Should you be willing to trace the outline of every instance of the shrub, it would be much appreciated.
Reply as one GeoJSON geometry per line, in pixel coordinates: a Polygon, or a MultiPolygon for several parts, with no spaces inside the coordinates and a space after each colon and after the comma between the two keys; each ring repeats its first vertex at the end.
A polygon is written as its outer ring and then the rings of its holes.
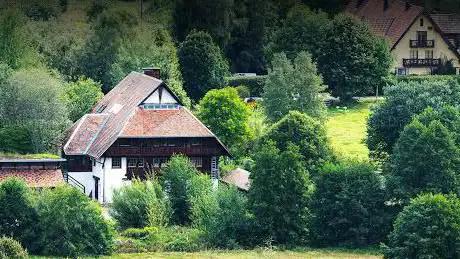
{"type": "Polygon", "coordinates": [[[313,214],[311,226],[312,240],[317,246],[361,246],[377,244],[389,233],[391,226],[391,219],[387,207],[384,203],[386,200],[386,191],[383,177],[376,173],[373,165],[363,162],[349,162],[336,165],[330,164],[322,169],[319,177],[315,180],[316,188],[311,200],[312,200],[310,208],[313,214]]]}
{"type": "Polygon", "coordinates": [[[460,180],[459,176],[460,168],[460,113],[458,108],[450,107],[445,107],[438,110],[428,108],[421,114],[415,117],[413,121],[405,127],[400,137],[396,143],[393,153],[390,157],[389,162],[384,169],[384,173],[388,175],[388,187],[392,193],[393,198],[406,202],[420,193],[428,192],[439,193],[452,193],[460,194],[460,180]]]}
{"type": "Polygon", "coordinates": [[[121,233],[122,236],[132,238],[138,239],[142,239],[147,237],[155,231],[155,228],[153,227],[146,227],[142,228],[129,228],[125,230],[121,233]]]}
{"type": "Polygon", "coordinates": [[[24,249],[19,242],[11,238],[4,237],[0,237],[0,259],[24,259],[28,258],[28,254],[26,250],[24,250],[24,249]]]}
{"type": "Polygon", "coordinates": [[[82,192],[75,188],[65,185],[51,190],[45,190],[41,195],[38,202],[38,212],[42,234],[40,240],[43,249],[42,253],[47,255],[76,257],[82,255],[92,255],[109,254],[112,250],[114,234],[113,228],[104,218],[100,206],[94,201],[85,196],[82,192]]]}
{"type": "Polygon", "coordinates": [[[460,258],[460,199],[456,196],[449,196],[438,194],[426,194],[419,196],[411,201],[398,216],[394,224],[394,229],[390,235],[388,246],[385,250],[385,258],[460,258]]]}
{"type": "Polygon", "coordinates": [[[375,107],[368,121],[367,129],[368,135],[366,142],[373,155],[378,157],[382,153],[391,153],[394,145],[404,127],[411,122],[412,117],[422,112],[426,108],[430,106],[436,109],[445,105],[460,106],[460,84],[456,81],[452,80],[448,81],[440,80],[428,80],[420,82],[401,82],[391,87],[385,88],[386,101],[381,103],[375,107]]]}
{"type": "Polygon", "coordinates": [[[419,75],[415,76],[397,76],[396,78],[396,82],[399,83],[411,83],[411,82],[415,83],[430,82],[449,81],[454,80],[459,82],[460,84],[460,76],[454,75],[425,75],[427,76],[422,75],[419,75]]]}
{"type": "Polygon", "coordinates": [[[261,96],[263,92],[263,87],[264,87],[267,76],[233,76],[231,77],[226,77],[225,80],[227,83],[227,85],[233,87],[237,87],[241,85],[246,86],[250,91],[250,95],[253,96],[261,96]]]}
{"type": "Polygon", "coordinates": [[[23,9],[25,14],[29,17],[35,20],[48,20],[59,15],[61,11],[65,10],[67,7],[67,1],[55,0],[31,0],[26,2],[23,9]]]}
{"type": "Polygon", "coordinates": [[[22,180],[15,178],[9,178],[0,184],[0,236],[3,235],[12,237],[19,241],[31,251],[36,252],[38,248],[36,240],[40,231],[37,226],[38,220],[37,214],[32,201],[31,193],[22,180]]]}
{"type": "Polygon", "coordinates": [[[235,187],[230,188],[223,186],[219,186],[218,192],[207,193],[195,199],[192,205],[193,225],[202,231],[204,240],[213,247],[224,248],[235,248],[247,245],[247,240],[250,240],[249,229],[249,225],[250,219],[248,213],[247,198],[239,191],[235,187]]]}
{"type": "Polygon", "coordinates": [[[133,180],[130,185],[122,186],[120,189],[114,190],[113,198],[113,202],[110,209],[110,213],[122,229],[131,228],[140,228],[148,226],[163,226],[168,223],[170,215],[170,210],[169,203],[165,197],[161,188],[156,182],[148,181],[143,182],[139,180],[133,180]]]}
{"type": "Polygon", "coordinates": [[[171,159],[162,170],[162,178],[161,178],[163,187],[171,203],[172,213],[172,221],[174,224],[185,225],[190,223],[190,202],[188,194],[189,183],[194,175],[198,174],[198,172],[187,157],[181,155],[177,156],[173,156],[171,159]]]}
{"type": "Polygon", "coordinates": [[[235,89],[237,90],[238,94],[240,97],[240,98],[244,99],[245,98],[249,98],[251,95],[250,91],[248,87],[244,85],[238,85],[240,86],[236,86],[235,89]]]}

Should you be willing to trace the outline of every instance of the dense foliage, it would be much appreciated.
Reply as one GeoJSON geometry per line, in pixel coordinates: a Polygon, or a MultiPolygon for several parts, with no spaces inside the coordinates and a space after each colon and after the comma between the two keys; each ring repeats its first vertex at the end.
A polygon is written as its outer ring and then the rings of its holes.
{"type": "Polygon", "coordinates": [[[14,238],[23,244],[30,251],[37,252],[38,248],[36,239],[39,237],[40,231],[39,227],[37,227],[38,219],[36,211],[32,199],[32,194],[23,181],[15,178],[4,180],[0,185],[0,212],[0,236],[6,236],[14,238]]]}
{"type": "Polygon", "coordinates": [[[113,201],[110,208],[110,214],[117,222],[122,229],[131,228],[140,228],[148,226],[164,226],[169,223],[171,208],[168,200],[164,196],[164,194],[161,188],[157,182],[147,181],[133,180],[130,185],[123,186],[119,189],[114,190],[113,197],[113,201]]]}
{"type": "Polygon", "coordinates": [[[23,248],[19,242],[11,238],[7,237],[0,237],[0,259],[25,259],[29,258],[28,255],[27,251],[23,248]]]}
{"type": "Polygon", "coordinates": [[[457,108],[451,107],[445,107],[439,110],[435,110],[428,108],[421,114],[415,117],[412,122],[405,127],[395,145],[394,151],[384,172],[388,175],[389,181],[388,185],[392,192],[394,198],[401,199],[405,202],[420,193],[432,192],[435,193],[460,193],[460,181],[459,177],[460,167],[460,113],[457,108]]]}
{"type": "Polygon", "coordinates": [[[268,142],[272,140],[279,150],[285,151],[289,145],[293,144],[297,146],[304,162],[310,172],[314,174],[326,162],[331,160],[333,155],[326,135],[326,131],[320,122],[315,120],[309,116],[296,111],[291,111],[291,112],[271,127],[263,139],[268,142]]]}
{"type": "Polygon", "coordinates": [[[394,229],[389,238],[388,246],[385,250],[385,258],[458,258],[460,255],[460,246],[459,242],[460,230],[460,199],[456,196],[447,196],[439,194],[426,194],[413,199],[398,216],[394,224],[394,229]]]}
{"type": "Polygon", "coordinates": [[[237,90],[234,88],[226,87],[228,88],[210,90],[202,99],[199,104],[200,109],[198,115],[202,122],[227,145],[232,146],[242,141],[246,136],[250,134],[249,129],[247,124],[250,111],[249,110],[244,102],[239,96],[237,90]]]}
{"type": "Polygon", "coordinates": [[[309,210],[307,206],[311,194],[312,188],[309,178],[309,174],[303,162],[304,159],[299,151],[299,148],[289,143],[282,152],[273,143],[268,143],[259,150],[255,157],[255,167],[250,176],[252,180],[251,186],[248,197],[251,210],[254,214],[257,226],[260,230],[261,234],[260,238],[263,240],[271,239],[276,243],[282,243],[299,244],[305,242],[308,232],[309,210]]]}
{"type": "Polygon", "coordinates": [[[315,182],[316,186],[312,199],[311,208],[312,215],[311,232],[312,239],[317,246],[363,246],[377,244],[388,234],[391,228],[391,218],[385,205],[386,197],[386,191],[383,177],[375,172],[375,167],[370,164],[362,162],[349,162],[336,165],[331,164],[324,167],[315,182]]]}
{"type": "Polygon", "coordinates": [[[108,254],[112,252],[114,234],[111,225],[104,218],[101,209],[97,203],[91,200],[78,189],[68,186],[60,186],[50,190],[46,190],[40,195],[37,208],[40,221],[40,226],[41,232],[40,241],[42,249],[41,253],[48,255],[55,255],[74,257],[85,255],[97,255],[108,254]]]}
{"type": "Polygon", "coordinates": [[[211,246],[221,248],[235,248],[249,245],[247,241],[252,238],[249,229],[250,221],[247,202],[247,197],[234,187],[219,186],[218,192],[203,193],[194,199],[192,203],[193,219],[193,225],[203,231],[204,235],[203,239],[211,246]]]}
{"type": "Polygon", "coordinates": [[[254,96],[257,97],[261,96],[263,92],[263,88],[267,77],[265,76],[233,76],[231,77],[227,77],[226,79],[227,85],[233,87],[237,87],[242,85],[247,87],[250,91],[250,96],[254,96]]]}
{"type": "Polygon", "coordinates": [[[43,69],[23,69],[12,72],[4,83],[0,83],[0,119],[0,150],[8,152],[33,153],[41,153],[49,151],[56,151],[59,143],[59,138],[64,130],[68,127],[67,111],[64,100],[64,86],[62,80],[55,75],[43,69]]]}
{"type": "Polygon", "coordinates": [[[338,14],[333,20],[328,30],[326,30],[323,45],[318,60],[318,68],[324,78],[324,82],[328,85],[334,96],[338,96],[344,101],[350,100],[354,95],[362,96],[373,92],[377,87],[382,86],[382,83],[388,74],[393,61],[390,51],[389,44],[375,35],[369,25],[350,14],[338,14]]]}
{"type": "Polygon", "coordinates": [[[306,114],[312,117],[319,118],[323,118],[325,111],[324,98],[321,92],[326,88],[323,84],[321,78],[317,73],[316,64],[312,62],[311,56],[305,52],[300,52],[292,63],[283,53],[275,55],[272,62],[272,68],[269,72],[264,88],[263,99],[263,103],[267,116],[273,121],[277,121],[289,113],[289,111],[298,111],[306,114]]]}
{"type": "Polygon", "coordinates": [[[453,80],[445,81],[446,80],[414,81],[411,80],[407,82],[401,82],[385,89],[386,101],[375,107],[368,123],[367,131],[368,133],[367,144],[370,150],[377,154],[382,152],[391,153],[393,147],[405,125],[409,123],[414,115],[421,113],[426,108],[430,106],[435,108],[447,105],[460,106],[460,85],[458,81],[453,80]]]}
{"type": "Polygon", "coordinates": [[[189,95],[193,100],[197,101],[206,94],[207,91],[214,88],[219,88],[223,86],[225,82],[224,78],[228,72],[228,65],[219,48],[208,33],[201,31],[199,32],[193,31],[186,37],[185,41],[181,43],[178,53],[181,70],[184,79],[185,89],[189,95]]]}
{"type": "Polygon", "coordinates": [[[173,156],[171,159],[162,170],[162,185],[171,203],[172,213],[172,223],[179,225],[186,225],[190,223],[190,214],[191,202],[189,194],[190,194],[190,181],[198,172],[187,157],[181,155],[177,156],[173,156]]]}
{"type": "Polygon", "coordinates": [[[101,90],[101,84],[97,83],[90,79],[84,78],[82,77],[77,81],[68,85],[65,90],[65,94],[67,103],[66,103],[69,114],[69,119],[74,122],[81,118],[84,115],[91,112],[92,107],[104,96],[101,90]]]}

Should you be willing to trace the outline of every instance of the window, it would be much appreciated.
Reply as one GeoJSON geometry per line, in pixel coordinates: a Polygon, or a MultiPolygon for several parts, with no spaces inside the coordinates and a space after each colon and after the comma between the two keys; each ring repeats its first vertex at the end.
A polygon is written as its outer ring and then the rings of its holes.
{"type": "Polygon", "coordinates": [[[198,168],[202,167],[202,157],[191,157],[191,161],[194,166],[198,168]]]}
{"type": "Polygon", "coordinates": [[[425,53],[425,59],[433,59],[433,50],[426,50],[425,53]]]}
{"type": "Polygon", "coordinates": [[[119,157],[112,157],[112,169],[120,169],[121,167],[121,158],[119,157]]]}
{"type": "Polygon", "coordinates": [[[417,31],[417,41],[422,42],[428,41],[427,40],[427,31],[417,31]]]}
{"type": "Polygon", "coordinates": [[[179,104],[157,104],[145,103],[147,104],[143,104],[142,106],[144,109],[155,110],[175,109],[178,109],[180,107],[179,104]]]}
{"type": "Polygon", "coordinates": [[[143,168],[144,166],[144,160],[145,159],[141,158],[139,160],[138,158],[138,163],[137,163],[139,168],[143,168]]]}
{"type": "Polygon", "coordinates": [[[104,109],[108,106],[104,104],[102,104],[100,105],[96,108],[96,113],[103,113],[101,112],[105,110],[104,109]]]}
{"type": "Polygon", "coordinates": [[[127,167],[130,168],[135,168],[137,165],[137,159],[135,158],[128,158],[128,163],[127,167]]]}
{"type": "Polygon", "coordinates": [[[420,20],[420,26],[423,27],[424,25],[424,21],[422,17],[420,20]]]}
{"type": "Polygon", "coordinates": [[[418,59],[418,50],[410,50],[410,58],[413,59],[418,59]]]}
{"type": "Polygon", "coordinates": [[[160,166],[160,158],[156,157],[154,157],[153,160],[153,167],[155,168],[159,168],[160,166]]]}
{"type": "Polygon", "coordinates": [[[406,75],[407,75],[407,68],[403,67],[398,67],[400,68],[397,68],[396,74],[401,76],[406,75]]]}

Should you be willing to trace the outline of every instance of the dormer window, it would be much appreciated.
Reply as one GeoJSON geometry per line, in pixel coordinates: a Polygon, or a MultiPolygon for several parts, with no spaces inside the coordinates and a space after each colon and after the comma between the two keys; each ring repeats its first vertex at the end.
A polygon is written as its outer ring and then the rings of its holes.
{"type": "Polygon", "coordinates": [[[102,113],[107,106],[108,105],[103,104],[99,105],[96,109],[96,113],[102,113]]]}

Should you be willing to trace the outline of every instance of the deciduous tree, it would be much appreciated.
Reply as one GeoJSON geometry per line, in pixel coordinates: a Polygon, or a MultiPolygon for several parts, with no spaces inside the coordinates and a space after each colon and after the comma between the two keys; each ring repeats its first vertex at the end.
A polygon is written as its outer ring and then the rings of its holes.
{"type": "Polygon", "coordinates": [[[90,112],[92,107],[104,96],[101,90],[101,84],[95,82],[91,79],[81,77],[78,81],[69,84],[66,88],[65,92],[67,104],[67,108],[69,113],[69,119],[74,122],[81,118],[85,114],[90,112]]]}

